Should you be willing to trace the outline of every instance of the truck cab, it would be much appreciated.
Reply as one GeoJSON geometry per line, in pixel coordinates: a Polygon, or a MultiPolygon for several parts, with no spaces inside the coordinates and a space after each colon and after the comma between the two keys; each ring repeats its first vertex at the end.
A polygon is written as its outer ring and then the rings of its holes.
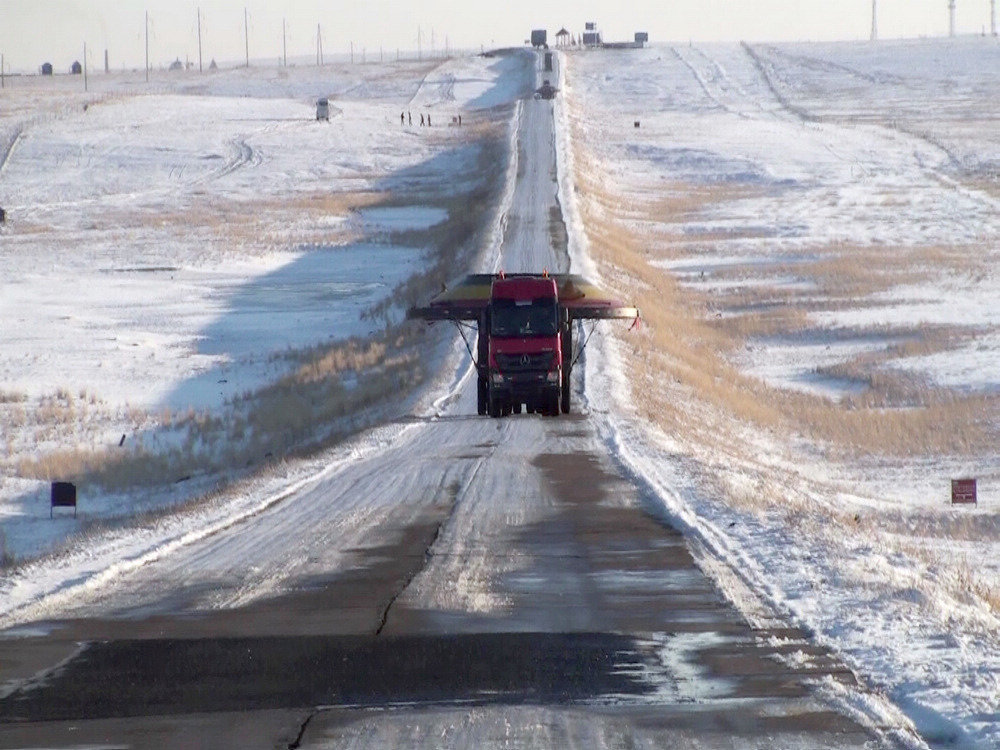
{"type": "Polygon", "coordinates": [[[528,412],[558,415],[563,381],[563,357],[562,336],[565,326],[564,315],[559,304],[558,290],[555,280],[547,276],[535,277],[516,276],[495,278],[491,288],[489,305],[480,324],[480,356],[487,364],[485,382],[480,378],[480,409],[495,417],[520,412],[523,405],[528,412]]]}
{"type": "Polygon", "coordinates": [[[576,361],[586,344],[585,338],[579,351],[574,350],[574,325],[577,321],[621,319],[639,321],[639,309],[621,303],[579,274],[552,274],[544,273],[481,273],[468,275],[451,288],[444,288],[425,306],[409,308],[406,317],[428,321],[450,321],[456,325],[476,367],[478,414],[499,417],[521,412],[523,406],[530,412],[554,416],[571,412],[571,374],[576,361]],[[465,332],[473,320],[477,325],[478,343],[475,353],[465,332]]]}

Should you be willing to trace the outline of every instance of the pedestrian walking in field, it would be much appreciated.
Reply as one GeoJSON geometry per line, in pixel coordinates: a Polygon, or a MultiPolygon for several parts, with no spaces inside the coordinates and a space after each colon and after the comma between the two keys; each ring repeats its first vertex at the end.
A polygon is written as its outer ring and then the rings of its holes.
{"type": "Polygon", "coordinates": [[[401,126],[403,126],[405,123],[405,113],[403,112],[401,112],[400,117],[401,126]]]}
{"type": "Polygon", "coordinates": [[[427,118],[427,123],[428,127],[431,126],[431,117],[430,113],[428,113],[427,118]]]}
{"type": "Polygon", "coordinates": [[[412,118],[412,113],[408,111],[407,113],[408,119],[408,124],[412,126],[413,123],[412,118]]]}
{"type": "Polygon", "coordinates": [[[420,116],[420,126],[424,126],[424,116],[422,113],[420,116]]]}
{"type": "Polygon", "coordinates": [[[458,116],[458,125],[461,126],[462,124],[462,116],[460,113],[458,116]]]}

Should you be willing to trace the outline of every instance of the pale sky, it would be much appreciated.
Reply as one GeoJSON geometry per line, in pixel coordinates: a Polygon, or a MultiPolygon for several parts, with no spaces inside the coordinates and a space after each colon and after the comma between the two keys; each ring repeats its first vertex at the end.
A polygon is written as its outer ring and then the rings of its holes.
{"type": "MultiPolygon", "coordinates": [[[[60,73],[73,61],[81,59],[84,42],[88,49],[88,66],[93,70],[103,69],[104,49],[108,49],[112,69],[142,68],[144,60],[144,13],[150,12],[150,66],[163,67],[176,58],[198,62],[197,13],[201,10],[203,61],[238,62],[244,58],[244,7],[249,13],[250,60],[275,64],[282,54],[282,22],[285,18],[288,55],[315,59],[317,24],[321,25],[325,58],[347,54],[353,41],[358,60],[364,50],[369,60],[378,58],[380,46],[389,60],[398,49],[416,51],[419,42],[425,54],[433,50],[517,45],[523,43],[532,28],[547,28],[551,38],[561,25],[578,35],[586,21],[595,21],[607,41],[631,39],[634,31],[648,31],[651,42],[730,40],[764,41],[868,39],[871,25],[872,0],[523,0],[469,1],[439,0],[245,0],[0,0],[0,48],[8,71],[34,72],[42,62],[50,61],[60,73]]],[[[948,0],[877,0],[879,38],[942,36],[948,34],[948,0]]],[[[990,0],[957,0],[956,22],[958,34],[977,34],[990,28],[990,0]]]]}

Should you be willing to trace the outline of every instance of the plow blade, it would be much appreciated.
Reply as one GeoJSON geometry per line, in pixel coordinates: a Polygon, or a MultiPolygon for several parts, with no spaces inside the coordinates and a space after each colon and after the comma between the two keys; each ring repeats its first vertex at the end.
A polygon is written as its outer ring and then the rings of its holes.
{"type": "MultiPolygon", "coordinates": [[[[446,289],[434,297],[427,306],[411,308],[407,313],[407,318],[431,321],[446,320],[455,321],[459,320],[478,321],[481,314],[489,304],[492,284],[499,274],[470,274],[450,289],[446,289]]],[[[558,287],[559,305],[567,310],[571,320],[586,319],[636,319],[639,315],[639,310],[613,298],[584,277],[573,274],[551,274],[558,287]]],[[[504,278],[542,278],[544,274],[507,274],[504,278]]]]}

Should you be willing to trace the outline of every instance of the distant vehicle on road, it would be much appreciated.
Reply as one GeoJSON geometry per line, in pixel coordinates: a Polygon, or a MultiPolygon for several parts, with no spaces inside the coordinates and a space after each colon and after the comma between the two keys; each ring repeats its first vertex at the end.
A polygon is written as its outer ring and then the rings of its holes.
{"type": "Polygon", "coordinates": [[[316,121],[323,120],[329,121],[329,103],[327,98],[321,98],[317,101],[316,108],[316,121]]]}
{"type": "Polygon", "coordinates": [[[536,98],[550,100],[555,98],[555,95],[558,90],[557,88],[553,87],[548,79],[543,81],[543,85],[536,90],[536,98]]]}
{"type": "MultiPolygon", "coordinates": [[[[573,351],[573,320],[638,319],[639,311],[610,297],[580,275],[546,274],[471,274],[452,289],[441,292],[424,307],[409,309],[408,317],[430,321],[451,320],[464,332],[460,321],[476,321],[478,325],[477,353],[474,358],[478,373],[477,409],[479,414],[499,417],[520,413],[523,405],[528,412],[552,416],[571,412],[571,369],[580,353],[573,351]]],[[[471,356],[473,347],[465,340],[471,356]]]]}

